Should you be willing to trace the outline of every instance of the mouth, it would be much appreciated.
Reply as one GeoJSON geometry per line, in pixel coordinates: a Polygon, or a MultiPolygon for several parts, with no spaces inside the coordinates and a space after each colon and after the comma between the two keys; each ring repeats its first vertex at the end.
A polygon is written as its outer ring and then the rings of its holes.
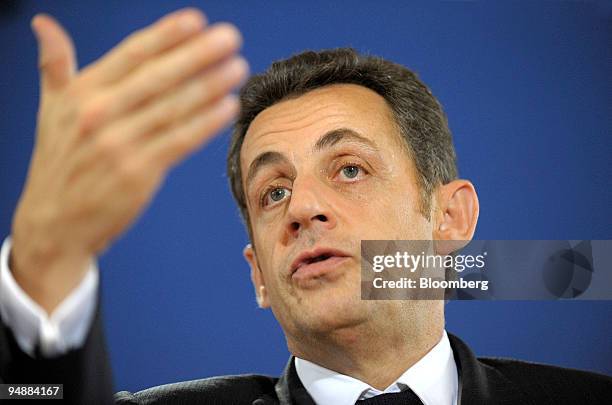
{"type": "Polygon", "coordinates": [[[324,248],[318,248],[310,251],[302,252],[294,261],[291,266],[291,277],[295,279],[304,279],[320,277],[338,268],[339,265],[352,257],[347,253],[336,249],[324,248]]]}

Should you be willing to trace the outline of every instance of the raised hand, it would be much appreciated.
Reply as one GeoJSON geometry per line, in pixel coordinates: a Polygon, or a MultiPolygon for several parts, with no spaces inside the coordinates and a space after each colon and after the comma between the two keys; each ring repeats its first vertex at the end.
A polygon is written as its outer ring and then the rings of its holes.
{"type": "Polygon", "coordinates": [[[230,24],[207,25],[204,14],[194,9],[185,9],[168,15],[149,27],[134,33],[96,62],[77,73],[74,48],[70,37],[53,18],[43,15],[36,16],[31,23],[39,42],[41,89],[36,142],[25,187],[12,221],[12,249],[10,266],[17,281],[25,291],[49,312],[81,281],[90,259],[102,251],[131,224],[151,199],[170,168],[199,147],[230,122],[238,110],[238,101],[229,93],[245,79],[248,69],[245,60],[236,54],[242,42],[238,30],[230,24]]]}

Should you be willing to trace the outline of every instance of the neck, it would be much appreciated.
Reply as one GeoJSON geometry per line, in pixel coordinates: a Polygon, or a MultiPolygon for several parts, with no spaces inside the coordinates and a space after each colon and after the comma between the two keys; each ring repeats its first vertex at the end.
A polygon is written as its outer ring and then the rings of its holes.
{"type": "Polygon", "coordinates": [[[444,322],[443,316],[439,319],[429,318],[427,324],[417,328],[414,323],[408,322],[391,325],[387,324],[384,329],[365,324],[334,329],[331,333],[309,333],[306,338],[297,339],[288,339],[289,349],[295,356],[312,362],[326,368],[357,379],[366,383],[372,387],[382,391],[392,384],[407,370],[422,358],[439,342],[443,335],[444,322]]]}

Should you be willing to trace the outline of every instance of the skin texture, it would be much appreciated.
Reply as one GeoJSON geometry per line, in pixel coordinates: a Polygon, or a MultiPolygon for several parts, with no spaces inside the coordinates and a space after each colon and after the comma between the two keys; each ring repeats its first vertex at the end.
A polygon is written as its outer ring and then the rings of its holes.
{"type": "MultiPolygon", "coordinates": [[[[478,201],[472,184],[462,179],[438,186],[432,198],[430,221],[420,212],[416,170],[392,119],[391,111],[381,96],[358,85],[333,85],[278,103],[260,113],[251,124],[241,151],[242,172],[247,174],[253,161],[264,152],[277,153],[245,183],[254,241],[244,249],[259,304],[273,311],[285,333],[290,351],[295,355],[384,389],[439,341],[444,326],[443,301],[360,301],[359,242],[363,239],[431,239],[464,242],[472,238],[478,215],[478,201]],[[334,270],[318,277],[292,277],[292,263],[300,253],[318,247],[342,249],[347,255],[334,270]],[[345,136],[328,137],[315,149],[322,136],[340,130],[345,136]]],[[[239,105],[228,93],[247,76],[247,64],[237,53],[242,40],[236,28],[226,23],[208,27],[203,13],[185,8],[132,35],[92,65],[77,73],[74,49],[70,37],[53,18],[39,14],[32,23],[40,48],[41,95],[36,142],[26,184],[13,219],[10,267],[17,282],[33,300],[49,313],[81,282],[90,260],[112,244],[147,206],[170,168],[199,148],[234,117],[239,105]]]]}
{"type": "Polygon", "coordinates": [[[252,269],[252,278],[260,306],[271,308],[285,332],[289,349],[294,355],[362,380],[379,389],[384,389],[435,345],[441,338],[444,325],[443,301],[364,301],[360,299],[360,239],[428,240],[433,239],[471,239],[478,212],[476,195],[470,182],[459,180],[439,187],[433,199],[431,222],[420,212],[416,170],[408,152],[400,145],[400,137],[384,98],[366,88],[348,83],[325,87],[277,104],[259,114],[249,128],[241,152],[242,173],[248,173],[251,163],[263,152],[277,152],[283,156],[266,165],[244,184],[256,249],[248,245],[243,252],[252,269]],[[291,263],[302,252],[318,247],[339,249],[351,255],[333,271],[310,279],[297,279],[291,276],[291,263]],[[314,146],[328,131],[349,129],[367,141],[343,138],[330,147],[315,150],[314,146]],[[270,194],[271,184],[275,198],[270,194]]]}
{"type": "Polygon", "coordinates": [[[41,86],[36,142],[26,183],[13,218],[10,266],[16,280],[31,297],[50,313],[81,280],[91,258],[100,253],[131,224],[147,205],[162,182],[168,170],[206,142],[235,116],[238,108],[237,99],[229,94],[247,75],[247,64],[237,53],[241,43],[240,33],[230,24],[217,24],[208,28],[204,14],[194,9],[184,9],[166,16],[151,26],[134,33],[95,63],[77,72],[74,48],[70,37],[53,18],[40,14],[33,19],[32,26],[39,42],[41,86]]]}

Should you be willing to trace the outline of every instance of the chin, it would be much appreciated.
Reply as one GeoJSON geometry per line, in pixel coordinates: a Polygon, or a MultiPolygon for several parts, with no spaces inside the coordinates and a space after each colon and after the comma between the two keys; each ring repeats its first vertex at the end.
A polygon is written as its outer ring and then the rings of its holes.
{"type": "Polygon", "coordinates": [[[308,310],[300,314],[301,319],[298,322],[304,325],[304,329],[308,329],[310,333],[319,334],[328,334],[335,331],[352,328],[363,323],[370,317],[369,310],[369,303],[361,300],[359,296],[336,295],[328,292],[327,294],[323,294],[315,300],[313,299],[309,300],[308,310]]]}

